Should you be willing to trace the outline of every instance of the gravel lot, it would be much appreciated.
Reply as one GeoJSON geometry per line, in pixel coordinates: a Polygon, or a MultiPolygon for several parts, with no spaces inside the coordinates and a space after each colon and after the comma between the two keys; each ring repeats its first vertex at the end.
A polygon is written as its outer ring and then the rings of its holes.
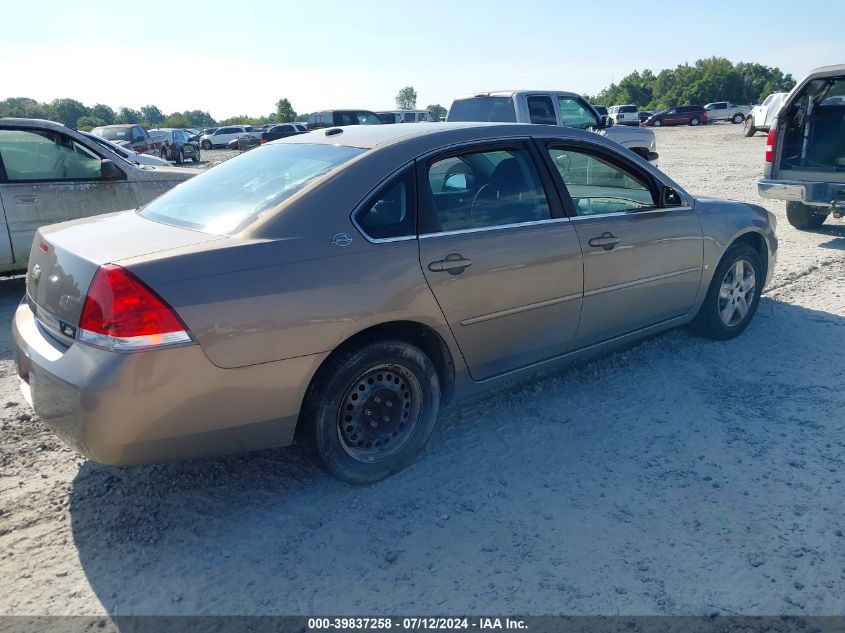
{"type": "MultiPolygon", "coordinates": [[[[396,613],[647,614],[845,614],[845,510],[842,483],[845,435],[845,222],[831,221],[816,233],[799,233],[787,224],[782,203],[769,203],[779,217],[780,257],[774,279],[749,330],[733,342],[714,343],[674,330],[628,350],[462,406],[443,415],[427,451],[407,470],[377,485],[357,489],[332,480],[304,461],[297,448],[132,469],[114,469],[88,462],[62,446],[30,412],[19,395],[9,342],[8,320],[24,289],[20,280],[3,281],[0,292],[0,576],[9,590],[0,592],[0,614],[373,614],[396,613]]],[[[743,138],[741,125],[657,129],[661,167],[694,194],[761,202],[756,193],[766,138],[743,138]]],[[[203,152],[205,163],[224,159],[227,152],[203,152]]]]}

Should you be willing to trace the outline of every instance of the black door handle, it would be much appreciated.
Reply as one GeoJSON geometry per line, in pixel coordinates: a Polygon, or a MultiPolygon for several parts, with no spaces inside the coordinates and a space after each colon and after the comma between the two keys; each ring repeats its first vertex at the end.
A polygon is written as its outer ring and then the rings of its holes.
{"type": "Polygon", "coordinates": [[[605,250],[612,250],[621,240],[609,232],[604,232],[601,236],[590,239],[588,243],[592,247],[602,248],[605,250]]]}
{"type": "Polygon", "coordinates": [[[472,264],[472,260],[463,258],[460,254],[455,253],[451,253],[444,259],[431,262],[428,266],[429,270],[433,272],[448,272],[453,275],[461,273],[466,268],[472,264]]]}

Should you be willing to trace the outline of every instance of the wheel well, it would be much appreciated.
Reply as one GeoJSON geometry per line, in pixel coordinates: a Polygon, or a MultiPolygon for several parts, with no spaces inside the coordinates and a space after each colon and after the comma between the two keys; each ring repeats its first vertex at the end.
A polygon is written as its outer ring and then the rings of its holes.
{"type": "Polygon", "coordinates": [[[440,335],[430,327],[414,321],[394,321],[373,326],[357,333],[338,346],[323,362],[312,379],[312,385],[316,378],[336,357],[370,343],[389,339],[402,341],[414,345],[419,348],[430,358],[436,369],[441,389],[441,404],[449,404],[454,391],[455,373],[452,355],[447,345],[440,335]]]}
{"type": "Polygon", "coordinates": [[[760,256],[764,266],[764,272],[767,272],[768,268],[768,251],[764,237],[758,233],[753,231],[745,233],[737,238],[732,244],[747,244],[756,250],[760,256]]]}

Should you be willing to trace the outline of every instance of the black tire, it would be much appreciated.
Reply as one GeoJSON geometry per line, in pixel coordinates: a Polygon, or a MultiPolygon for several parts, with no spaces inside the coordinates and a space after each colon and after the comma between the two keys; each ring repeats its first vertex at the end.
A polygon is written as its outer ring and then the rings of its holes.
{"type": "Polygon", "coordinates": [[[754,121],[753,117],[749,115],[745,118],[744,125],[744,135],[747,137],[751,137],[755,135],[758,130],[754,125],[754,121]]]}
{"type": "Polygon", "coordinates": [[[743,122],[745,118],[741,113],[737,113],[732,117],[731,121],[735,124],[738,124],[743,122]]]}
{"type": "Polygon", "coordinates": [[[700,119],[696,117],[694,117],[690,120],[689,125],[692,126],[699,126],[700,122],[700,119]]]}
{"type": "Polygon", "coordinates": [[[208,150],[212,149],[212,145],[210,141],[204,139],[201,143],[201,148],[207,150],[208,150]]]}
{"type": "Polygon", "coordinates": [[[430,359],[419,348],[403,342],[389,340],[370,344],[339,355],[319,371],[308,391],[303,409],[303,440],[329,473],[348,483],[361,484],[377,481],[404,468],[425,445],[436,423],[440,400],[440,385],[436,369],[430,359]]]}
{"type": "Polygon", "coordinates": [[[715,271],[703,303],[698,313],[690,325],[691,330],[697,335],[717,340],[729,340],[741,334],[750,323],[758,307],[766,272],[760,254],[748,244],[739,243],[729,247],[715,271]],[[742,290],[748,279],[738,279],[735,273],[738,262],[744,262],[743,267],[747,271],[746,263],[753,270],[754,280],[753,289],[744,293],[742,290]],[[733,319],[740,314],[739,304],[740,294],[748,310],[738,319],[733,319]],[[726,296],[721,292],[723,283],[733,289],[730,295],[726,296]],[[722,315],[729,311],[731,318],[726,320],[722,315]]]}
{"type": "Polygon", "coordinates": [[[654,122],[653,120],[653,126],[656,127],[661,127],[662,125],[662,121],[658,119],[657,118],[654,122]]]}
{"type": "Polygon", "coordinates": [[[176,160],[177,165],[178,164],[183,164],[185,161],[184,150],[180,149],[178,152],[176,160]]]}
{"type": "Polygon", "coordinates": [[[790,225],[800,230],[812,230],[821,227],[827,217],[827,213],[819,213],[817,209],[799,202],[791,201],[786,202],[786,213],[788,221],[790,225]]]}
{"type": "Polygon", "coordinates": [[[192,157],[192,161],[195,163],[199,163],[201,159],[200,149],[196,148],[195,147],[192,157]]]}

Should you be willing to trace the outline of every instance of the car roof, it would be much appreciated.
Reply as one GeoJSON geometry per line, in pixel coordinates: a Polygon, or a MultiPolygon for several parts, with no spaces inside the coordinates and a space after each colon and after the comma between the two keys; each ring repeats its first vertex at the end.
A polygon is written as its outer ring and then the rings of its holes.
{"type": "Polygon", "coordinates": [[[512,97],[519,94],[559,94],[577,97],[583,96],[571,91],[549,89],[543,90],[532,90],[518,89],[516,90],[482,91],[472,94],[464,95],[456,97],[454,101],[480,97],[512,97]]]}
{"type": "Polygon", "coordinates": [[[392,125],[367,125],[337,126],[319,129],[295,136],[271,142],[273,143],[318,144],[345,146],[374,149],[409,141],[414,147],[441,147],[452,143],[471,142],[476,140],[504,138],[508,137],[549,136],[570,137],[598,141],[605,140],[600,135],[568,127],[518,123],[474,122],[421,122],[412,126],[392,125]]]}
{"type": "Polygon", "coordinates": [[[839,64],[835,65],[832,65],[820,67],[814,69],[809,72],[808,75],[813,75],[820,74],[824,75],[831,74],[836,74],[840,73],[845,74],[845,64],[839,64]]]}
{"type": "Polygon", "coordinates": [[[19,118],[15,117],[0,117],[0,125],[13,125],[21,127],[34,127],[50,129],[57,131],[66,131],[71,129],[60,123],[44,119],[19,118]]]}

